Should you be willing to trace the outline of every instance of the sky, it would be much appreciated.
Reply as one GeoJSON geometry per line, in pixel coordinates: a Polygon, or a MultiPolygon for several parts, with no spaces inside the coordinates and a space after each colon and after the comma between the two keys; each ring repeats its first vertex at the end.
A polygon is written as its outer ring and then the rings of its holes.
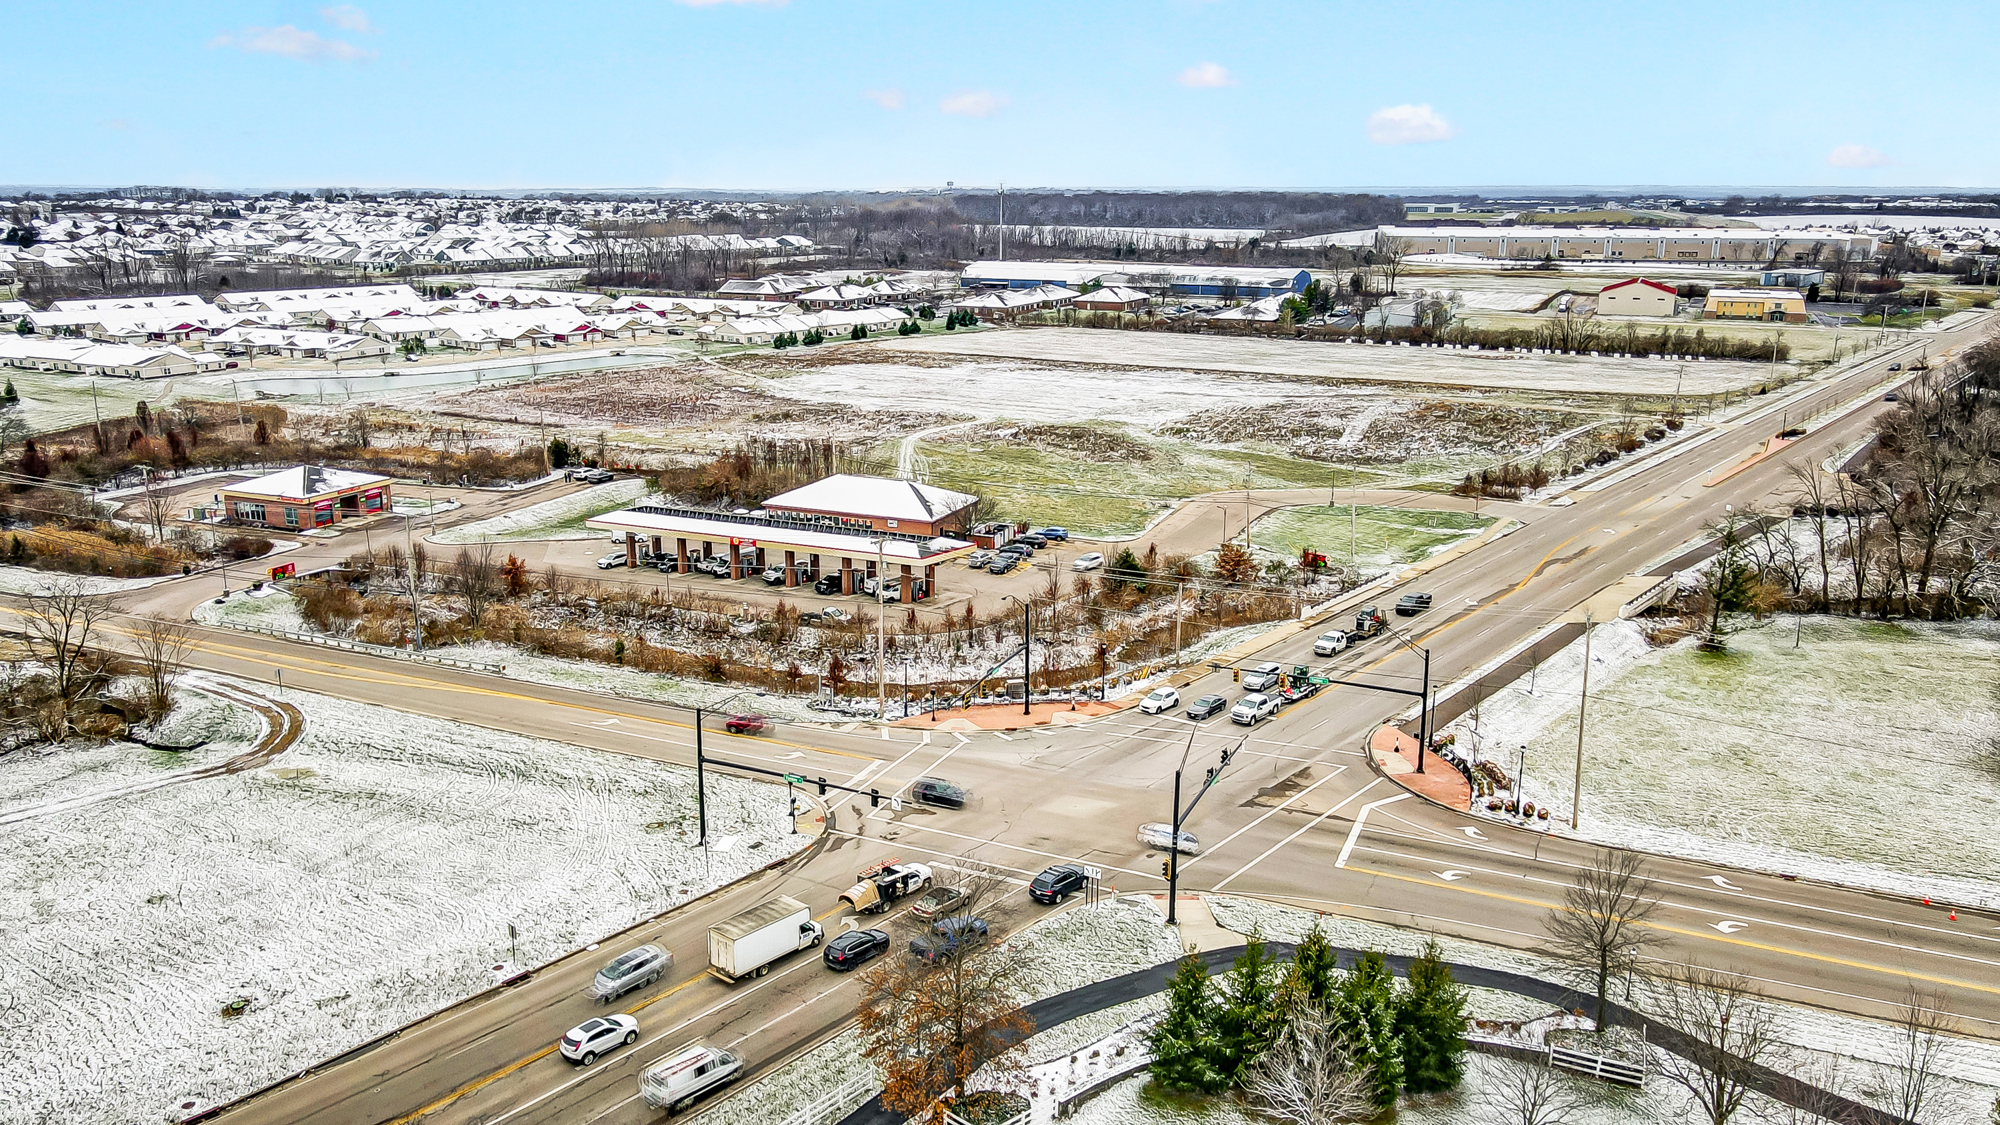
{"type": "Polygon", "coordinates": [[[1985,60],[2000,39],[2000,4],[1943,1],[1897,6],[1837,2],[1287,2],[1280,0],[672,0],[385,3],[32,0],[9,9],[13,127],[0,150],[0,184],[211,187],[893,189],[977,186],[1146,188],[1521,185],[1994,188],[2000,179],[2000,89],[1985,60]]]}

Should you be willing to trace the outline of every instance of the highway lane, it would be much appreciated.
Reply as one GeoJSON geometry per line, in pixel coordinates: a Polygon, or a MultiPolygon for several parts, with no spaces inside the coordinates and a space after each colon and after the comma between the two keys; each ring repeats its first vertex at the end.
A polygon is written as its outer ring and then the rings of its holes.
{"type": "MultiPolygon", "coordinates": [[[[1274,895],[1522,947],[1539,936],[1539,918],[1590,846],[1477,824],[1412,798],[1374,807],[1357,835],[1358,810],[1401,791],[1373,775],[1358,749],[1370,729],[1405,700],[1342,687],[1290,709],[1250,733],[1243,753],[1190,823],[1212,845],[1187,869],[1186,887],[1274,895]]],[[[833,844],[786,876],[816,908],[826,909],[862,859],[892,850],[918,859],[968,855],[1025,875],[1057,857],[1101,862],[1123,890],[1159,888],[1158,856],[1136,845],[1135,824],[1164,818],[1173,767],[1187,745],[1186,723],[1124,714],[1075,727],[922,741],[920,732],[781,730],[773,740],[717,739],[711,751],[840,780],[840,768],[886,788],[933,770],[973,785],[975,801],[964,813],[873,810],[840,801],[833,844]]],[[[1725,423],[1713,439],[1650,457],[1642,469],[1575,497],[1575,505],[1533,509],[1518,532],[1437,568],[1414,585],[1437,594],[1436,610],[1400,625],[1433,650],[1433,678],[1441,684],[1492,659],[1608,584],[1668,556],[1732,504],[1741,507],[1786,490],[1783,461],[1822,458],[1867,432],[1870,410],[1860,409],[1823,427],[1785,454],[1711,488],[1702,483],[1760,446],[1785,412],[1793,418],[1872,398],[1889,355],[1860,371],[1773,402],[1773,417],[1725,423]]],[[[1939,924],[1939,913],[1893,899],[1664,859],[1652,865],[1669,883],[1673,949],[1696,949],[1770,980],[1787,996],[1865,1012],[1900,994],[1906,971],[1944,983],[1959,1011],[1981,1021],[2000,1017],[1989,989],[1993,919],[1963,915],[1957,929],[1939,924]]],[[[541,1004],[516,1010],[493,1003],[438,1018],[452,1033],[424,1028],[294,1088],[367,1110],[325,1120],[383,1120],[424,1107],[473,1081],[485,1084],[434,1112],[433,1119],[632,1120],[630,1079],[567,1084],[566,1069],[532,1057],[575,1021],[552,982],[541,1004]]],[[[204,634],[201,665],[265,680],[280,665],[290,686],[613,750],[686,762],[692,754],[686,714],[664,707],[299,646],[237,633],[204,634]]],[[[691,1032],[753,1021],[752,1062],[767,1062],[844,1019],[850,1000],[814,967],[743,1000],[744,1013],[703,1015],[704,985],[692,985],[645,1016],[649,1033],[669,1012],[691,1032]]],[[[1420,661],[1404,648],[1377,639],[1332,663],[1413,688],[1420,661]]],[[[730,911],[718,899],[670,915],[685,973],[702,957],[699,930],[730,911]]],[[[1213,720],[1194,735],[1195,773],[1245,732],[1213,720]]],[[[1311,631],[1272,646],[1257,658],[1310,663],[1311,631]]],[[[289,1120],[272,1095],[226,1115],[232,1119],[289,1120]]],[[[1197,680],[1183,696],[1230,689],[1220,673],[1197,680]]],[[[1973,337],[1964,331],[1931,343],[1933,351],[1973,337]]]]}

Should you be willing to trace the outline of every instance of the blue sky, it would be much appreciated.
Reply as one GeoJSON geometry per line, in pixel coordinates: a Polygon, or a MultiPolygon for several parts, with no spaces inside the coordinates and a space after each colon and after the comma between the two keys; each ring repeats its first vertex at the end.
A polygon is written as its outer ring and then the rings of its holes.
{"type": "Polygon", "coordinates": [[[1295,3],[1242,0],[907,2],[900,0],[550,0],[431,4],[63,0],[10,10],[9,80],[17,113],[0,157],[0,183],[263,186],[892,188],[961,185],[1296,188],[1398,185],[1932,185],[1980,189],[2000,183],[2000,87],[1984,58],[2000,40],[2000,5],[1796,3],[1295,3]]]}

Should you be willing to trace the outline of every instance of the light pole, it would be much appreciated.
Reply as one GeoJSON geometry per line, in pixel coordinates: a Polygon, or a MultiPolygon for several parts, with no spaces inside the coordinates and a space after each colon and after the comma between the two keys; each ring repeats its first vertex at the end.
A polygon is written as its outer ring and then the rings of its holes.
{"type": "MultiPolygon", "coordinates": [[[[699,835],[698,846],[706,848],[708,843],[705,792],[705,761],[702,724],[704,711],[721,711],[724,705],[753,692],[748,689],[735,693],[714,704],[705,705],[697,704],[694,708],[695,721],[694,725],[697,772],[697,792],[699,835]]],[[[761,696],[766,693],[758,689],[754,694],[761,696]]]]}
{"type": "Polygon", "coordinates": [[[1399,630],[1391,629],[1387,631],[1407,648],[1421,655],[1423,662],[1423,670],[1420,711],[1419,753],[1415,772],[1421,774],[1425,773],[1425,757],[1430,735],[1431,703],[1430,678],[1430,654],[1428,648],[1419,646],[1399,630]]]}
{"type": "Polygon", "coordinates": [[[878,684],[878,715],[886,724],[886,633],[885,584],[887,579],[885,556],[886,537],[877,536],[874,540],[878,556],[878,563],[875,580],[878,605],[878,645],[876,669],[878,684]]]}
{"type": "Polygon", "coordinates": [[[418,575],[411,528],[413,516],[405,513],[406,547],[413,622],[413,634],[415,650],[420,653],[424,650],[423,633],[420,610],[420,593],[418,585],[418,575]]]}
{"type": "Polygon", "coordinates": [[[1032,626],[1029,603],[1013,595],[1005,595],[1002,600],[1013,601],[1022,606],[1024,635],[1023,660],[1024,664],[1023,687],[1023,716],[1031,715],[1031,670],[1032,626]]]}
{"type": "Polygon", "coordinates": [[[1222,752],[1217,766],[1208,769],[1201,788],[1184,810],[1180,805],[1181,783],[1188,755],[1191,751],[1194,735],[1200,728],[1190,722],[1189,740],[1175,772],[1168,858],[1163,864],[1169,887],[1167,925],[1177,925],[1177,889],[1181,855],[1180,840],[1182,826],[1201,798],[1215,782],[1245,741],[1240,740],[1236,746],[1222,752]]]}

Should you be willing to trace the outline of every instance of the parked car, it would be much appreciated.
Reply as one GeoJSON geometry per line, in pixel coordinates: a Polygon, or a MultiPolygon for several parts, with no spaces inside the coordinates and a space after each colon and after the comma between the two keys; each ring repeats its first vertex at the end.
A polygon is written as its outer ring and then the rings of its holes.
{"type": "Polygon", "coordinates": [[[849,620],[851,616],[847,611],[834,607],[829,607],[820,611],[821,618],[826,621],[833,622],[849,620]]]}
{"type": "Polygon", "coordinates": [[[592,993],[599,1003],[606,1003],[635,989],[652,985],[673,968],[672,954],[658,945],[648,944],[637,947],[616,957],[597,973],[593,981],[592,993]]]}
{"type": "Polygon", "coordinates": [[[1039,529],[1034,533],[1047,540],[1052,541],[1067,542],[1071,536],[1065,527],[1057,526],[1051,526],[1039,529]]]}
{"type": "Polygon", "coordinates": [[[732,734],[755,734],[764,732],[769,727],[769,720],[764,716],[753,714],[735,714],[725,721],[725,730],[732,734]]]}
{"type": "Polygon", "coordinates": [[[1261,692],[1278,685],[1282,679],[1282,668],[1278,663],[1266,661],[1251,665],[1243,671],[1239,681],[1248,692],[1261,692]]]}
{"type": "Polygon", "coordinates": [[[1082,572],[1092,570],[1103,566],[1105,562],[1105,556],[1098,552],[1091,552],[1080,556],[1073,561],[1072,567],[1074,571],[1082,572]]]}
{"type": "Polygon", "coordinates": [[[1137,834],[1137,840],[1143,846],[1159,850],[1177,851],[1182,855],[1199,855],[1200,843],[1196,835],[1183,829],[1178,834],[1178,848],[1174,846],[1175,834],[1170,823],[1157,822],[1140,825],[1137,834]]]}
{"type": "Polygon", "coordinates": [[[1314,651],[1316,655],[1323,656],[1335,655],[1344,650],[1348,643],[1348,638],[1346,632],[1339,630],[1331,630],[1320,635],[1314,642],[1314,651]]]}
{"type": "Polygon", "coordinates": [[[1274,713],[1276,709],[1276,700],[1261,693],[1252,693],[1243,697],[1231,710],[1230,717],[1233,722],[1244,725],[1252,725],[1274,713]]]}
{"type": "Polygon", "coordinates": [[[947,808],[962,809],[967,801],[967,792],[963,787],[940,778],[922,777],[912,783],[912,798],[921,803],[947,808]]]}
{"type": "Polygon", "coordinates": [[[767,567],[760,576],[767,585],[783,585],[786,581],[786,568],[782,563],[767,567]]]}
{"type": "Polygon", "coordinates": [[[932,921],[950,914],[964,906],[967,896],[966,889],[959,887],[934,887],[921,898],[911,909],[911,914],[920,920],[932,921]]]}
{"type": "Polygon", "coordinates": [[[821,595],[834,595],[840,593],[842,582],[840,574],[832,573],[820,577],[813,585],[814,593],[821,595]]]}
{"type": "Polygon", "coordinates": [[[599,558],[596,563],[597,569],[609,569],[626,566],[627,562],[627,557],[624,551],[617,551],[599,558]]]}
{"type": "Polygon", "coordinates": [[[1047,868],[1031,881],[1029,891],[1031,898],[1038,902],[1052,905],[1060,902],[1069,895],[1082,890],[1088,879],[1082,866],[1073,864],[1061,864],[1047,868]]]}
{"type": "Polygon", "coordinates": [[[1049,542],[1045,537],[1032,533],[1017,536],[1014,542],[1020,543],[1037,550],[1046,548],[1049,542]]]}
{"type": "Polygon", "coordinates": [[[1204,720],[1226,709],[1229,703],[1224,696],[1217,694],[1208,694],[1197,699],[1186,711],[1187,718],[1198,720],[1204,720]]]}
{"type": "Polygon", "coordinates": [[[1157,714],[1179,706],[1180,699],[1176,688],[1164,686],[1151,691],[1140,703],[1137,708],[1144,714],[1157,714]]]}
{"type": "Polygon", "coordinates": [[[850,971],[888,951],[891,945],[890,934],[878,929],[863,929],[844,933],[828,942],[823,952],[823,962],[828,968],[838,972],[850,971]]]}
{"type": "Polygon", "coordinates": [[[931,936],[915,939],[910,944],[910,953],[924,960],[935,963],[951,958],[964,950],[983,944],[990,935],[989,925],[984,918],[960,916],[943,919],[933,923],[931,936]]]}
{"type": "Polygon", "coordinates": [[[981,568],[989,564],[993,559],[995,552],[985,549],[976,549],[966,555],[966,563],[969,568],[981,568]]]}
{"type": "Polygon", "coordinates": [[[1034,556],[1036,547],[1017,538],[999,549],[999,554],[1011,554],[1025,558],[1034,556]]]}
{"type": "Polygon", "coordinates": [[[635,1043],[639,1037],[638,1021],[632,1016],[620,1013],[593,1018],[569,1030],[560,1040],[559,1051],[566,1060],[586,1066],[616,1047],[635,1043]]]}
{"type": "Polygon", "coordinates": [[[653,556],[651,560],[656,569],[664,573],[677,570],[679,562],[679,556],[675,553],[667,553],[661,555],[653,556]]]}
{"type": "Polygon", "coordinates": [[[1393,609],[1398,616],[1414,616],[1430,609],[1432,605],[1432,595],[1428,593],[1414,593],[1402,596],[1393,609]]]}
{"type": "Polygon", "coordinates": [[[716,577],[728,577],[730,573],[730,562],[725,556],[717,555],[711,555],[698,560],[694,565],[695,570],[716,577]]]}
{"type": "Polygon", "coordinates": [[[987,568],[988,572],[995,575],[1003,575],[1009,573],[1019,565],[1021,556],[1013,554],[999,554],[987,568]]]}

